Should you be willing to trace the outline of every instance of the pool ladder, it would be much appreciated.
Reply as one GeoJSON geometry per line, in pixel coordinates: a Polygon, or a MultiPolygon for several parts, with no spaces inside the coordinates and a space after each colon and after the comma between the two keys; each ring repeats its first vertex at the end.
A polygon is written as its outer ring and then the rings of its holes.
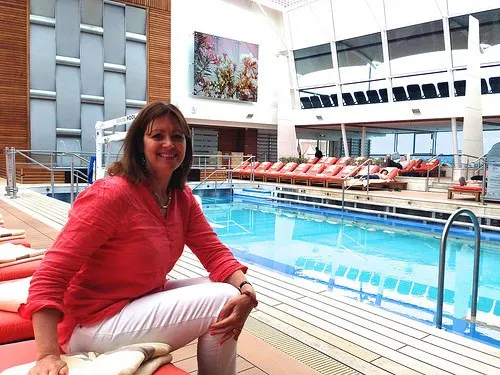
{"type": "MultiPolygon", "coordinates": [[[[475,235],[475,248],[474,253],[473,276],[471,312],[471,321],[475,324],[477,311],[478,290],[479,272],[480,250],[480,224],[475,214],[471,211],[467,209],[459,209],[452,214],[448,219],[444,227],[441,239],[439,264],[438,285],[437,305],[436,312],[436,319],[435,326],[440,329],[442,328],[443,305],[444,291],[445,263],[446,249],[446,245],[449,231],[454,220],[459,216],[463,214],[469,216],[473,224],[475,235]]],[[[471,331],[475,330],[473,325],[471,331]]]]}

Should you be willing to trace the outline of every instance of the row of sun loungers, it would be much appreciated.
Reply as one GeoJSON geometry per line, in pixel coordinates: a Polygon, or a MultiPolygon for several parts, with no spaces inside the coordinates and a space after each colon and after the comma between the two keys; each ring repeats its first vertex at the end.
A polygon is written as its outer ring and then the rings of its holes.
{"type": "Polygon", "coordinates": [[[411,175],[424,176],[429,172],[437,168],[439,164],[439,159],[432,159],[423,163],[421,159],[412,160],[402,169],[387,167],[383,168],[389,172],[386,179],[370,179],[369,175],[377,174],[382,168],[374,165],[348,165],[352,158],[345,157],[338,159],[334,157],[323,157],[322,159],[312,158],[307,162],[300,164],[293,162],[286,163],[280,162],[273,163],[269,162],[245,162],[233,171],[233,178],[246,179],[252,178],[257,181],[296,184],[311,186],[332,187],[341,187],[342,185],[367,187],[368,183],[372,185],[395,187],[396,177],[400,175],[411,175]]]}
{"type": "MultiPolygon", "coordinates": [[[[25,302],[27,298],[30,279],[42,260],[45,250],[41,249],[32,249],[26,238],[26,232],[22,229],[11,229],[3,227],[6,223],[0,213],[0,372],[11,374],[26,374],[36,357],[36,349],[31,321],[22,319],[17,312],[19,305],[25,302]],[[24,365],[13,368],[12,366],[24,365]]],[[[181,375],[187,373],[171,364],[167,364],[147,374],[160,375],[181,375]]],[[[84,370],[77,373],[97,373],[94,371],[88,372],[84,370]]],[[[84,361],[81,366],[87,365],[88,361],[84,361]]],[[[119,372],[124,374],[129,372],[119,372]]]]}

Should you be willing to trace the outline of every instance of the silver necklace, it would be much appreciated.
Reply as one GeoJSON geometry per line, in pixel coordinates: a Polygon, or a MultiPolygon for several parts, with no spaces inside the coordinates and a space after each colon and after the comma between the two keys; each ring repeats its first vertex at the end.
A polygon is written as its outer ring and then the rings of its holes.
{"type": "Polygon", "coordinates": [[[171,201],[171,195],[172,194],[168,193],[167,202],[164,204],[162,204],[161,200],[158,194],[153,190],[152,191],[153,193],[160,207],[160,208],[165,210],[168,208],[171,201]]]}

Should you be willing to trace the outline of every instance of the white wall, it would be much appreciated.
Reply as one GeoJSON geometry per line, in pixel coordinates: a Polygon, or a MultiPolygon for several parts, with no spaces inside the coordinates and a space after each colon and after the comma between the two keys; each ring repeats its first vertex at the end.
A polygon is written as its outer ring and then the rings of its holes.
{"type": "Polygon", "coordinates": [[[255,3],[247,0],[172,0],[171,94],[172,102],[178,106],[191,124],[204,124],[272,128],[276,128],[277,118],[277,102],[279,82],[275,79],[277,75],[277,51],[286,50],[280,38],[284,39],[281,13],[272,9],[264,8],[269,18],[264,15],[255,3]],[[258,71],[258,98],[257,103],[236,102],[199,98],[191,96],[193,81],[193,40],[195,31],[252,43],[259,44],[258,71]],[[250,120],[246,118],[249,113],[254,115],[250,120]]]}

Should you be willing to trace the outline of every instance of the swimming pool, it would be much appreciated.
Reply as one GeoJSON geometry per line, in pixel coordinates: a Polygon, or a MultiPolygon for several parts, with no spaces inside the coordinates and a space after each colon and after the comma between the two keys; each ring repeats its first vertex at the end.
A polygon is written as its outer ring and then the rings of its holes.
{"type": "MultiPolygon", "coordinates": [[[[278,205],[237,202],[233,203],[204,206],[204,212],[219,236],[234,252],[241,259],[259,264],[296,277],[311,279],[343,291],[345,295],[433,324],[436,306],[439,251],[441,230],[438,225],[419,225],[401,220],[382,219],[374,216],[365,220],[349,215],[341,217],[319,210],[311,212],[278,205]]],[[[477,321],[482,323],[473,326],[468,323],[471,296],[473,253],[473,244],[470,231],[454,230],[448,241],[444,301],[444,327],[500,347],[500,322],[500,243],[498,236],[487,236],[481,247],[480,279],[477,321]]]]}

